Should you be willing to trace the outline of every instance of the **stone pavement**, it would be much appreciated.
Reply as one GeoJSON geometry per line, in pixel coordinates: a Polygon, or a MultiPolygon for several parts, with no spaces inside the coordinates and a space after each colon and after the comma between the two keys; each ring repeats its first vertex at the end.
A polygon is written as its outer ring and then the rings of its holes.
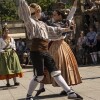
{"type": "MultiPolygon", "coordinates": [[[[83,81],[84,82],[80,84],[72,87],[72,88],[82,96],[84,97],[84,100],[100,100],[100,66],[86,66],[84,67],[79,67],[79,70],[83,81]]],[[[29,83],[32,78],[33,74],[32,68],[26,68],[22,70],[24,71],[24,77],[22,78],[18,78],[18,81],[20,81],[20,86],[15,86],[14,88],[13,83],[12,79],[11,78],[10,82],[12,86],[12,87],[7,88],[6,86],[5,88],[6,82],[5,80],[0,80],[0,100],[25,100],[25,98],[26,96],[29,83]]],[[[54,86],[47,84],[49,85],[45,85],[46,90],[47,91],[43,93],[36,99],[34,100],[55,100],[53,99],[60,100],[68,100],[67,97],[68,96],[60,96],[59,93],[61,92],[62,88],[60,87],[52,87],[54,86]]],[[[32,94],[34,95],[33,96],[35,95],[36,91],[32,94]]],[[[38,88],[37,86],[36,90],[38,89],[38,88]]]]}

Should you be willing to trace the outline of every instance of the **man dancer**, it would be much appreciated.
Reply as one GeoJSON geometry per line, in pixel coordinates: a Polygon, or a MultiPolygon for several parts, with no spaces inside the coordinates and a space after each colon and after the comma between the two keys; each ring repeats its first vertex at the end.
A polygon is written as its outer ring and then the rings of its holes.
{"type": "Polygon", "coordinates": [[[63,32],[66,32],[71,30],[68,28],[63,28],[47,26],[46,24],[39,20],[41,16],[41,8],[38,4],[34,3],[30,4],[30,6],[29,7],[25,1],[26,0],[19,0],[19,17],[23,20],[26,27],[28,38],[31,39],[32,42],[30,50],[32,51],[30,53],[31,59],[37,74],[35,74],[35,75],[31,81],[29,87],[26,100],[33,100],[32,94],[39,82],[42,81],[42,80],[44,76],[43,74],[44,68],[45,65],[48,71],[49,71],[51,75],[59,86],[60,86],[67,92],[69,100],[70,99],[77,99],[82,100],[83,98],[72,90],[67,84],[61,75],[61,72],[56,69],[55,63],[52,57],[49,55],[48,50],[48,43],[49,39],[51,39],[57,37],[61,37],[63,32]]]}

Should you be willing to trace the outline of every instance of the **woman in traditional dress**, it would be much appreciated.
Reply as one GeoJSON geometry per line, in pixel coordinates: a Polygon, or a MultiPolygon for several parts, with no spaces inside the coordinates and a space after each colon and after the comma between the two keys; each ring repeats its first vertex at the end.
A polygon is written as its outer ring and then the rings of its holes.
{"type": "MultiPolygon", "coordinates": [[[[54,60],[56,63],[57,68],[60,70],[61,70],[61,74],[69,86],[72,85],[76,85],[82,83],[80,75],[78,69],[78,65],[74,55],[71,49],[68,44],[64,41],[65,37],[65,36],[60,37],[62,38],[57,39],[56,38],[54,42],[53,40],[49,49],[49,53],[51,54],[54,59],[54,60]]],[[[67,24],[63,23],[62,19],[63,21],[63,15],[62,11],[56,10],[53,13],[53,17],[55,21],[54,24],[54,26],[62,27],[66,27],[66,25],[67,24]]],[[[36,96],[38,96],[40,93],[45,91],[44,84],[42,83],[40,83],[40,88],[37,92],[36,96]]],[[[75,0],[73,7],[73,13],[71,9],[71,15],[68,15],[68,20],[71,21],[69,20],[73,17],[71,17],[73,14],[75,10],[74,6],[75,8],[76,6],[76,1],[78,0],[75,0]]],[[[58,86],[54,80],[52,80],[52,85],[54,86],[58,86]]],[[[59,94],[64,95],[67,93],[64,91],[63,91],[59,94]]]]}
{"type": "Polygon", "coordinates": [[[14,84],[16,86],[17,86],[21,83],[17,82],[16,76],[17,77],[22,77],[22,69],[17,55],[16,52],[15,42],[14,39],[8,36],[9,32],[8,28],[6,27],[4,27],[3,30],[3,34],[1,38],[0,39],[0,80],[2,80],[6,79],[7,83],[6,86],[9,87],[10,85],[9,79],[13,78],[14,84]]]}

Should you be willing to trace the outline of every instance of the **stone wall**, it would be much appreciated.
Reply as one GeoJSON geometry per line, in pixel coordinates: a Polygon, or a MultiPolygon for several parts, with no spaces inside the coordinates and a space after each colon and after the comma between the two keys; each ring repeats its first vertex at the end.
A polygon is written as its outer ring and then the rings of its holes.
{"type": "MultiPolygon", "coordinates": [[[[25,32],[25,28],[23,23],[19,21],[14,22],[16,21],[12,22],[6,22],[7,23],[7,27],[8,27],[11,33],[21,33],[25,32]]],[[[0,23],[0,25],[0,31],[2,28],[0,23]]],[[[3,22],[3,27],[5,23],[5,22],[3,22]]]]}
{"type": "MultiPolygon", "coordinates": [[[[14,38],[17,39],[21,38],[25,38],[26,37],[25,34],[25,28],[23,22],[19,21],[13,22],[9,21],[11,22],[6,22],[7,24],[8,29],[9,27],[10,34],[9,35],[14,38]],[[17,35],[16,36],[16,34],[17,34],[17,35]]],[[[3,25],[4,27],[5,22],[4,21],[2,26],[1,25],[0,23],[0,27],[1,33],[2,35],[2,27],[3,25]]]]}

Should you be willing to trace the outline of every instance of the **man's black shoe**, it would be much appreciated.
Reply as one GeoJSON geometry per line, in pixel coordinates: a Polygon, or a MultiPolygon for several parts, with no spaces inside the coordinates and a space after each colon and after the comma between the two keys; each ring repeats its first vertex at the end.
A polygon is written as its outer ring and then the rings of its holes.
{"type": "Polygon", "coordinates": [[[37,96],[43,92],[45,92],[45,88],[41,88],[43,89],[38,90],[35,96],[37,96]]]}

